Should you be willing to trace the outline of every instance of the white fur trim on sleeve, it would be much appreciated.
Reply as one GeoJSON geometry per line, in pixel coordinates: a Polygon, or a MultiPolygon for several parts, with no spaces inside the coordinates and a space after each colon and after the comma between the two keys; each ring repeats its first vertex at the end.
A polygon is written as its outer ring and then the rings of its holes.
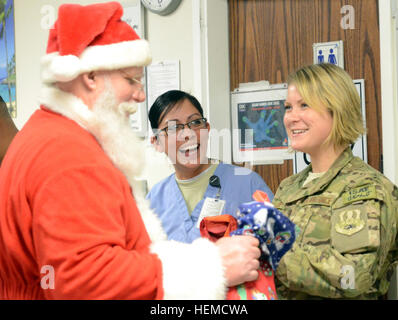
{"type": "Polygon", "coordinates": [[[151,252],[156,253],[162,262],[163,274],[164,299],[172,300],[176,299],[197,300],[216,300],[225,299],[227,289],[224,274],[224,269],[218,247],[207,239],[199,238],[191,244],[182,243],[171,240],[158,242],[151,245],[151,252]]]}
{"type": "Polygon", "coordinates": [[[164,230],[160,219],[150,207],[150,203],[149,200],[145,199],[141,193],[140,195],[140,188],[135,186],[133,181],[129,178],[129,182],[132,187],[137,206],[139,210],[145,226],[149,236],[152,242],[162,241],[167,239],[167,236],[164,230]]]}

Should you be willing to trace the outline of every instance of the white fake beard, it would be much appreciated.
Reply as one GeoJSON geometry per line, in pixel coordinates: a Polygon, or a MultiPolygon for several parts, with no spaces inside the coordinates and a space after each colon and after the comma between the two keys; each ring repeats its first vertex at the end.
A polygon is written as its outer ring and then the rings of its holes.
{"type": "Polygon", "coordinates": [[[137,102],[128,102],[118,103],[111,82],[106,78],[104,91],[99,97],[94,105],[92,110],[95,120],[90,123],[89,130],[96,138],[105,152],[110,158],[116,167],[123,172],[131,185],[133,184],[135,178],[141,174],[144,168],[145,162],[144,156],[145,150],[145,144],[136,135],[133,131],[129,122],[129,115],[133,113],[137,110],[138,106],[137,102]]]}
{"type": "Polygon", "coordinates": [[[143,141],[138,138],[131,127],[129,121],[129,115],[135,112],[138,107],[137,102],[118,104],[111,82],[106,79],[104,91],[97,100],[92,110],[94,121],[88,126],[88,130],[93,134],[105,152],[109,157],[115,166],[125,175],[132,190],[134,197],[147,231],[152,241],[154,242],[167,239],[167,236],[162,227],[161,222],[155,213],[151,210],[149,201],[145,197],[145,190],[141,189],[136,179],[142,174],[145,164],[145,151],[146,147],[143,141]]]}

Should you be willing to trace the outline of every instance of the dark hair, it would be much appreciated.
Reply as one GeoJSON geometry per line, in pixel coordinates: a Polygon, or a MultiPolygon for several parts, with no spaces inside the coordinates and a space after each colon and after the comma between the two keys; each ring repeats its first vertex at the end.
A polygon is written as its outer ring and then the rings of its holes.
{"type": "Polygon", "coordinates": [[[203,118],[203,110],[198,100],[193,96],[183,91],[177,90],[171,90],[164,93],[158,97],[152,105],[149,112],[149,118],[151,125],[152,129],[157,129],[159,124],[168,113],[180,102],[186,99],[190,101],[194,107],[198,110],[203,118]]]}
{"type": "Polygon", "coordinates": [[[5,119],[11,118],[11,117],[8,110],[7,106],[5,102],[1,96],[0,94],[0,118],[7,118],[5,119]]]}

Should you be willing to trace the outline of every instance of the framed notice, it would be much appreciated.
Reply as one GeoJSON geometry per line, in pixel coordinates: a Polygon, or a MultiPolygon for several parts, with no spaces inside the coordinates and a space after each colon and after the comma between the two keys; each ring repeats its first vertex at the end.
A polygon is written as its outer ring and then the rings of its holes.
{"type": "Polygon", "coordinates": [[[147,94],[148,106],[148,110],[150,110],[151,106],[160,95],[170,90],[180,90],[180,64],[179,60],[168,60],[153,63],[147,67],[147,79],[148,89],[147,94]]]}
{"type": "Polygon", "coordinates": [[[293,155],[288,152],[288,139],[286,131],[283,124],[284,108],[284,104],[287,93],[287,84],[279,84],[275,85],[265,86],[259,90],[258,87],[246,87],[244,90],[238,89],[231,93],[232,136],[233,148],[233,158],[235,162],[249,162],[255,164],[281,163],[285,159],[292,159],[293,155]]]}

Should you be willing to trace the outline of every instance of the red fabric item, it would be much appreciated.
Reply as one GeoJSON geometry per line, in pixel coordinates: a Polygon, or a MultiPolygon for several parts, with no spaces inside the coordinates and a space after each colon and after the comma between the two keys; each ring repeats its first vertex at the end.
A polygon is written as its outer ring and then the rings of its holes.
{"type": "Polygon", "coordinates": [[[201,236],[206,238],[214,242],[223,237],[228,237],[232,231],[237,230],[237,222],[235,218],[230,215],[225,214],[217,216],[210,217],[206,217],[201,221],[200,226],[200,230],[201,236]]]}
{"type": "Polygon", "coordinates": [[[262,202],[270,202],[268,195],[264,192],[260,190],[256,190],[252,196],[255,201],[262,202]]]}
{"type": "Polygon", "coordinates": [[[157,255],[149,253],[150,240],[126,179],[120,171],[116,169],[93,136],[73,121],[49,111],[37,110],[13,140],[3,161],[0,174],[0,299],[163,299],[162,265],[157,255]],[[41,281],[49,272],[40,273],[45,266],[53,266],[55,276],[54,289],[41,287],[41,281]]]}
{"type": "Polygon", "coordinates": [[[121,20],[123,12],[122,6],[116,2],[109,2],[84,6],[76,4],[65,4],[60,6],[58,14],[58,18],[54,26],[54,28],[50,29],[49,39],[47,47],[47,53],[57,52],[61,55],[70,55],[79,56],[89,46],[104,45],[140,39],[135,31],[126,23],[121,20]],[[75,30],[75,25],[79,25],[80,30],[86,30],[80,33],[75,30]]]}
{"type": "MultiPolygon", "coordinates": [[[[259,276],[258,279],[254,281],[245,283],[235,287],[230,287],[227,293],[227,300],[277,300],[275,285],[274,273],[267,262],[260,262],[259,276]]],[[[201,220],[200,229],[201,236],[215,242],[222,237],[228,237],[232,231],[236,230],[238,225],[236,218],[228,214],[206,217],[201,220]]]]}

